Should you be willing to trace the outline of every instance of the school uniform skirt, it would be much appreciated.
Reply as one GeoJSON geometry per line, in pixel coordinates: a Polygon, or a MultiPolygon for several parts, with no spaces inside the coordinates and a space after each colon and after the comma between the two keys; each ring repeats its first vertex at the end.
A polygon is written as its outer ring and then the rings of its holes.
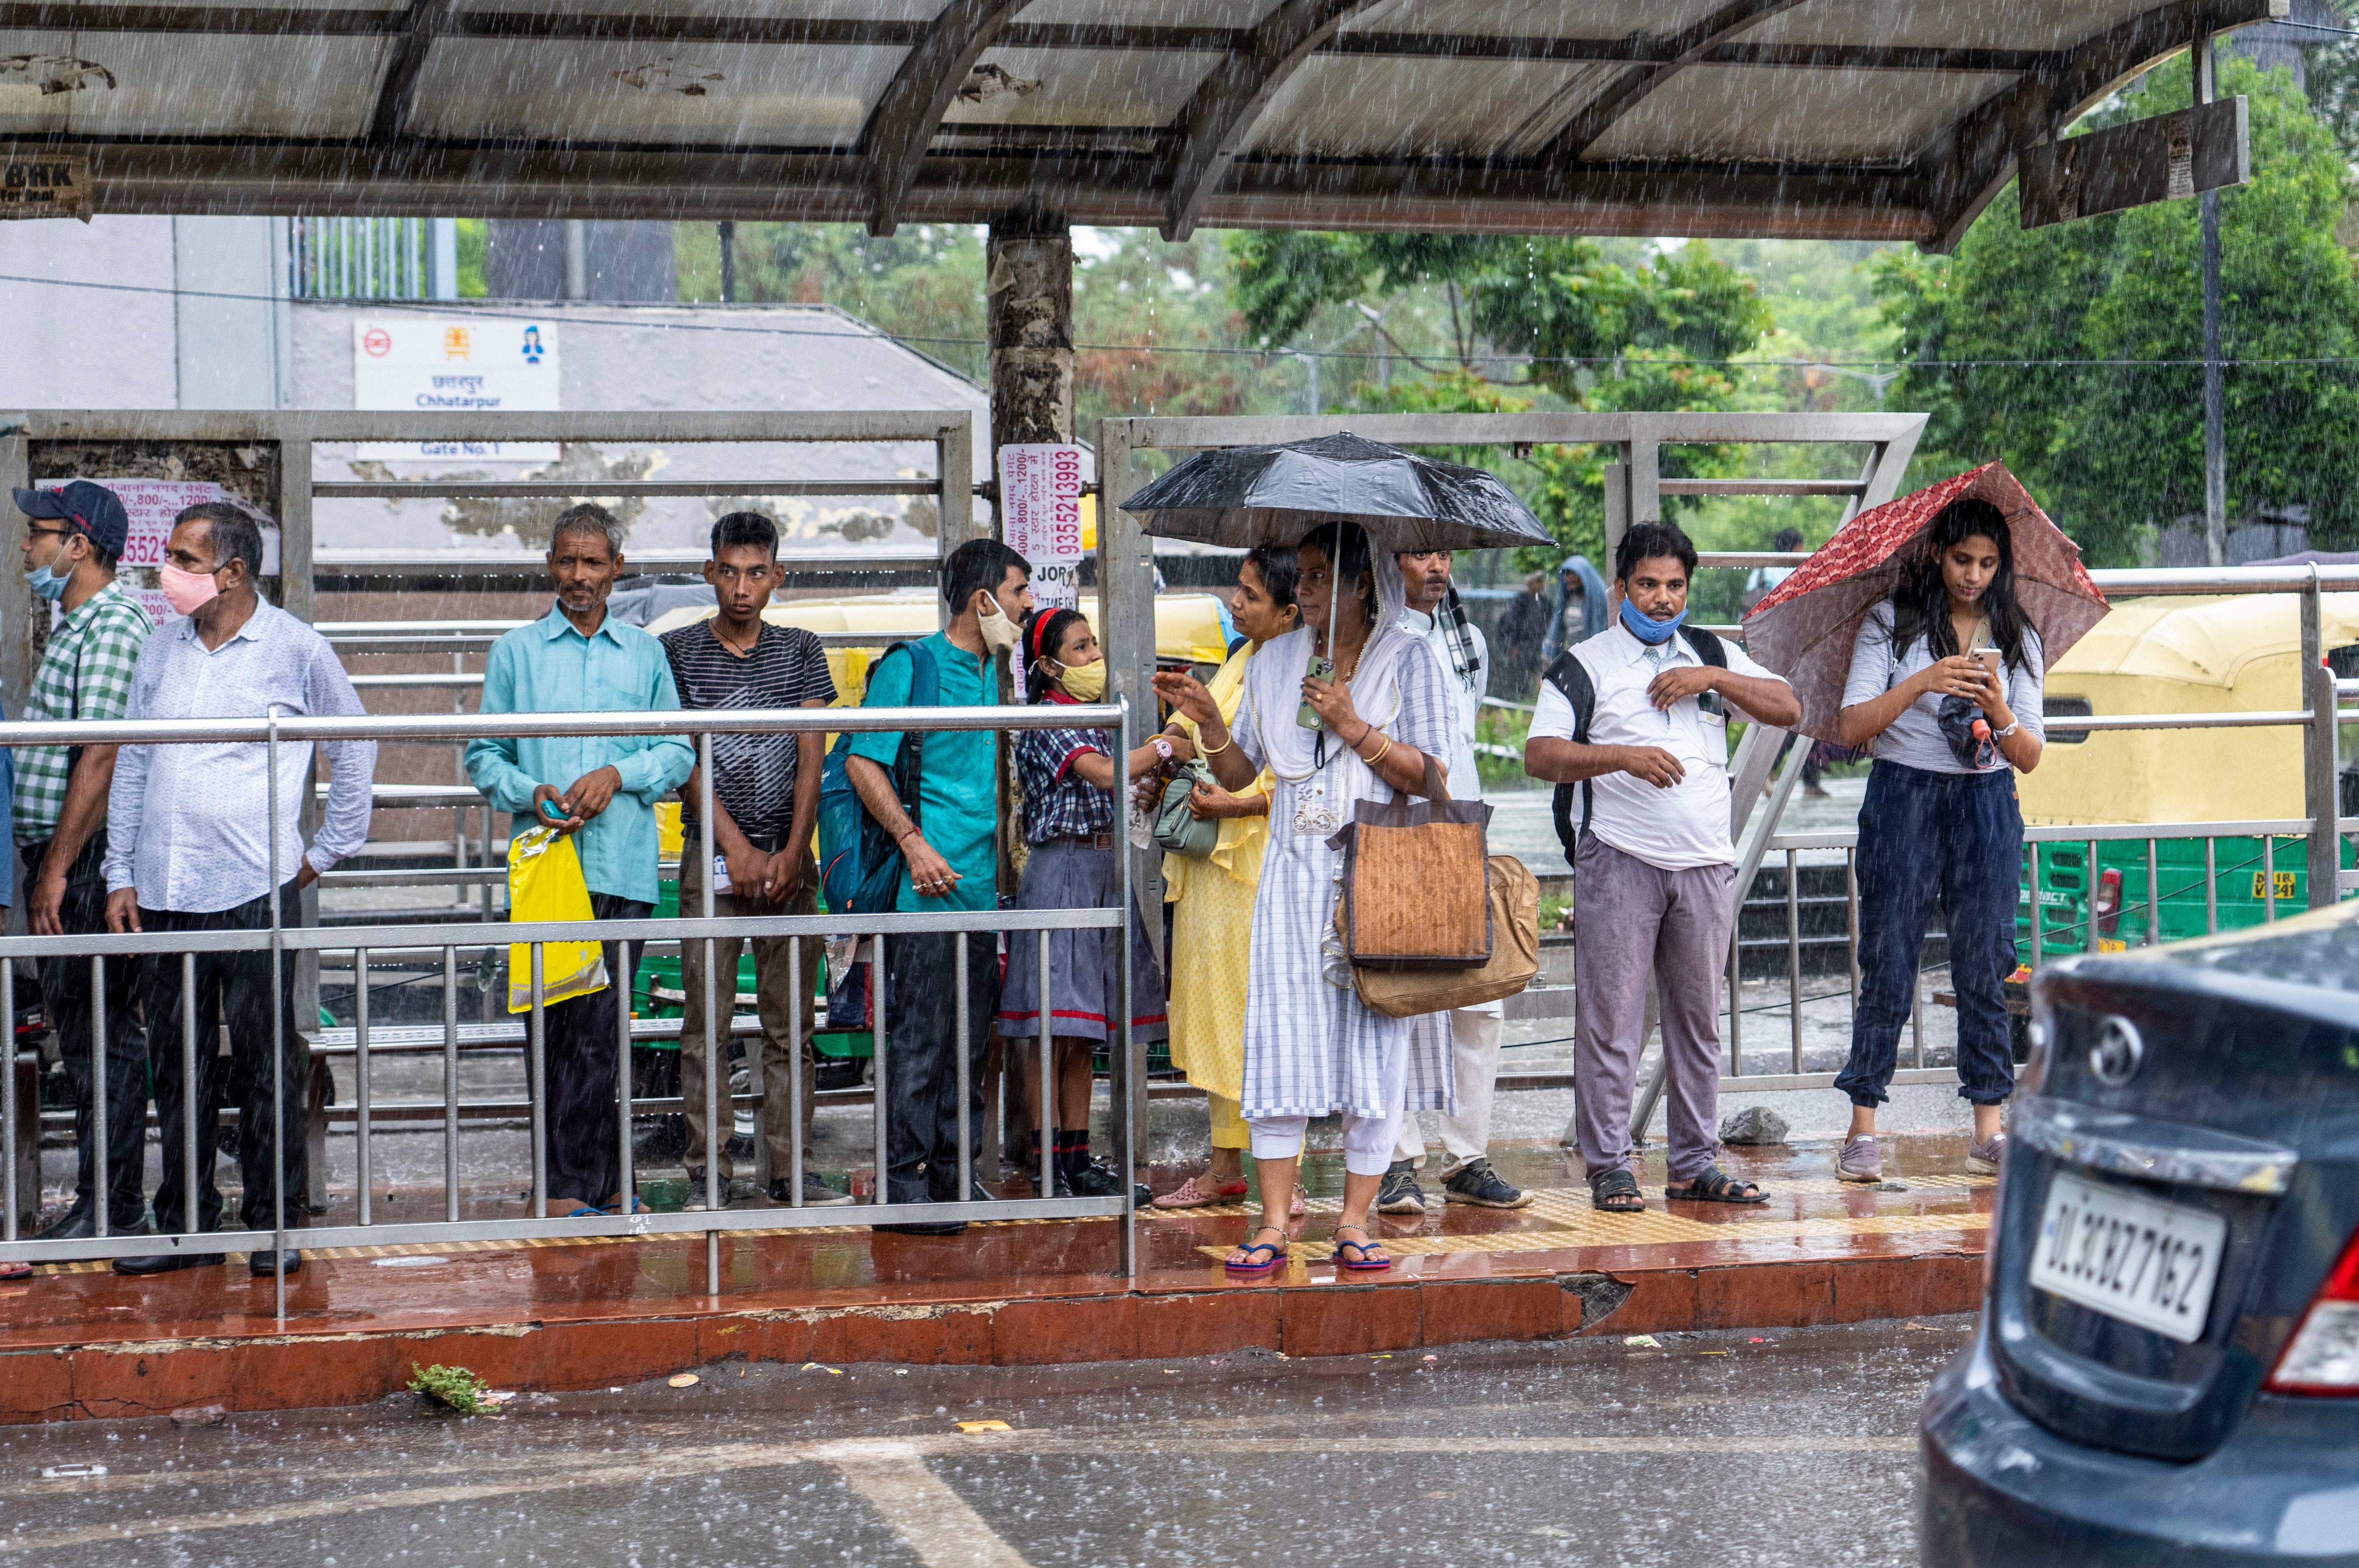
{"type": "MultiPolygon", "coordinates": [[[[1049,951],[1050,1033],[1103,1041],[1113,1038],[1118,991],[1119,942],[1125,934],[1131,944],[1133,986],[1131,1021],[1134,1040],[1161,1041],[1168,1032],[1165,985],[1134,905],[1124,931],[1103,928],[1009,931],[998,1024],[1003,1039],[1036,1038],[1040,1029],[1039,942],[1045,935],[1049,951]]],[[[1093,840],[1055,839],[1032,845],[1016,902],[1017,909],[1112,909],[1120,893],[1119,837],[1110,834],[1093,840]]]]}

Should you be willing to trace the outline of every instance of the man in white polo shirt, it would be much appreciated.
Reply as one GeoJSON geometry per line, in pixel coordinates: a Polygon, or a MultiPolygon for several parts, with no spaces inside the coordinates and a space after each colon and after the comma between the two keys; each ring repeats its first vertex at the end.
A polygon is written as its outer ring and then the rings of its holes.
{"type": "Polygon", "coordinates": [[[1560,658],[1542,684],[1526,755],[1527,773],[1560,785],[1557,817],[1575,868],[1577,1132],[1595,1208],[1610,1213],[1638,1213],[1645,1204],[1632,1171],[1629,1118],[1643,1040],[1648,971],[1656,974],[1669,1077],[1669,1199],[1747,1203],[1767,1201],[1756,1185],[1734,1180],[1717,1169],[1718,1005],[1735,911],[1726,727],[1731,706],[1756,722],[1790,727],[1800,707],[1787,682],[1710,633],[1683,626],[1696,550],[1678,528],[1647,521],[1629,528],[1615,550],[1616,620],[1560,658]]]}

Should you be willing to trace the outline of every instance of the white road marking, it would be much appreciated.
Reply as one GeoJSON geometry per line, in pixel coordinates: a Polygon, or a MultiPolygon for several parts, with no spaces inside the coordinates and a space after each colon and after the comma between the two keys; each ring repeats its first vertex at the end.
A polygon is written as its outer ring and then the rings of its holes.
{"type": "Polygon", "coordinates": [[[929,1568],[1030,1568],[1026,1560],[926,1464],[927,1452],[945,1445],[902,1439],[878,1439],[825,1443],[806,1451],[810,1458],[832,1465],[929,1568]]]}

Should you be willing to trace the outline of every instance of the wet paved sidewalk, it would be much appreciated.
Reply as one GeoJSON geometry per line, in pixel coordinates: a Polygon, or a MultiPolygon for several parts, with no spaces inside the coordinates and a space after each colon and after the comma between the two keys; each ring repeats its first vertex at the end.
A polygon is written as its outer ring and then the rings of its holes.
{"type": "MultiPolygon", "coordinates": [[[[1503,1174],[1539,1194],[1532,1208],[1504,1212],[1441,1204],[1430,1178],[1426,1217],[1378,1220],[1397,1265],[1384,1275],[1343,1279],[1328,1256],[1340,1178],[1332,1151],[1310,1162],[1311,1205],[1285,1267],[1259,1280],[1229,1275],[1220,1261],[1253,1222],[1244,1205],[1139,1216],[1140,1279],[1120,1279],[1115,1221],[980,1223],[957,1238],[878,1235],[855,1223],[800,1233],[723,1234],[722,1295],[705,1294],[704,1247],[698,1239],[466,1242],[319,1251],[288,1283],[288,1320],[272,1316],[270,1281],[249,1279],[243,1260],[136,1280],[82,1264],[0,1288],[0,1420],[38,1420],[227,1399],[236,1409],[334,1403],[379,1397],[412,1359],[449,1359],[437,1339],[495,1345],[513,1382],[560,1388],[623,1379],[738,1350],[757,1359],[866,1358],[918,1363],[1080,1361],[1255,1345],[1315,1355],[1618,1328],[1775,1326],[1970,1309],[1995,1194],[1992,1180],[1965,1172],[1962,1138],[1928,1134],[1886,1138],[1887,1186],[1845,1187],[1833,1179],[1833,1143],[1725,1151],[1723,1165],[1770,1192],[1760,1207],[1662,1202],[1659,1148],[1640,1173],[1651,1206],[1642,1216],[1600,1214],[1553,1144],[1499,1145],[1494,1155],[1503,1174]]],[[[470,1213],[516,1213],[522,1205],[478,1194],[470,1213]]]]}

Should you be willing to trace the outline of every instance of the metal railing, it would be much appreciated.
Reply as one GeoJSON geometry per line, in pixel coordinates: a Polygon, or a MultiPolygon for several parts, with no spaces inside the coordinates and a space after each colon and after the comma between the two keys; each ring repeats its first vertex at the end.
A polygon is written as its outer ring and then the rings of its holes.
{"type": "MultiPolygon", "coordinates": [[[[458,952],[486,946],[484,924],[472,920],[328,929],[284,926],[275,897],[267,929],[0,938],[0,1040],[15,1040],[15,966],[29,960],[90,962],[95,988],[91,1033],[95,1236],[74,1240],[28,1241],[18,1235],[16,1073],[0,1073],[0,1258],[60,1263],[139,1255],[287,1249],[486,1239],[705,1236],[708,1294],[720,1294],[720,1233],[847,1224],[853,1215],[803,1207],[802,1074],[790,1073],[788,1204],[776,1209],[724,1209],[715,1160],[709,1160],[703,1212],[554,1217],[549,1212],[544,948],[549,942],[619,942],[625,959],[610,983],[628,986],[630,949],[670,941],[705,942],[706,1126],[717,1140],[728,1136],[719,1117],[725,1021],[713,1001],[716,940],[856,935],[871,941],[875,1192],[854,1223],[876,1225],[1022,1218],[1118,1219],[1121,1273],[1136,1269],[1131,1082],[1138,1071],[1130,1033],[1130,943],[1121,941],[1114,1093],[1116,1157],[1126,1177],[1117,1198],[974,1199],[967,942],[955,942],[959,1197],[945,1204],[889,1202],[889,942],[917,934],[1126,928],[1131,904],[1130,855],[1120,855],[1119,898],[1113,908],[715,918],[709,877],[701,913],[692,918],[513,923],[500,929],[500,943],[529,948],[533,1000],[527,1036],[532,1156],[527,1214],[477,1221],[460,1218],[458,952]],[[179,957],[183,998],[193,998],[197,953],[268,953],[272,967],[274,1161],[277,1199],[268,1229],[110,1236],[104,1008],[106,964],[179,957]],[[284,966],[298,953],[345,953],[364,975],[371,951],[440,951],[442,982],[444,1215],[439,1222],[377,1224],[372,1205],[371,1025],[365,984],[356,988],[354,1070],[359,1205],[356,1225],[291,1227],[287,1222],[284,966]]],[[[665,711],[655,713],[320,717],[0,724],[0,746],[252,742],[270,748],[270,821],[278,822],[277,747],[316,741],[670,735],[694,739],[704,785],[701,854],[713,856],[711,747],[713,735],[1092,727],[1115,731],[1126,755],[1133,724],[1126,702],[1087,706],[665,711]]],[[[199,1158],[214,1159],[210,1127],[198,1138],[197,1010],[181,1007],[183,1216],[195,1213],[199,1158]]],[[[615,1072],[622,1192],[634,1194],[632,1023],[627,1000],[618,1010],[615,1072]]],[[[1040,1008],[1038,1192],[1054,1191],[1052,1009],[1040,1008]]],[[[789,994],[804,996],[799,943],[788,943],[789,994]]],[[[803,1008],[797,1007],[790,1046],[798,1064],[805,1046],[803,1008]]],[[[1050,943],[1038,942],[1042,995],[1048,995],[1050,943]]],[[[285,1317],[283,1259],[276,1276],[275,1312],[285,1317]]],[[[272,833],[272,883],[280,884],[277,833],[272,833]]]]}
{"type": "MultiPolygon", "coordinates": [[[[2277,915],[2276,852],[2278,838],[2301,840],[2309,907],[2324,907],[2359,886],[2359,874],[2341,871],[2339,833],[2359,828],[2338,814],[2339,721],[2359,721],[2359,712],[2343,707],[2344,700],[2359,701],[2359,681],[2337,681],[2324,665],[2322,593],[2359,591],[2359,568],[2307,564],[2288,566],[2093,571],[2089,575],[2108,598],[2268,593],[2299,594],[2300,707],[2256,711],[2043,717],[2045,735],[2176,729],[2298,727],[2302,731],[2304,817],[2254,822],[2026,828],[2026,844],[2069,843],[2096,844],[2127,839],[2152,842],[2168,837],[2206,838],[2208,928],[2216,931],[2216,840],[2259,837],[2265,882],[2264,920],[2277,915]]],[[[1851,996],[1855,1007],[1859,986],[1854,832],[1781,836],[1777,828],[1810,748],[1798,744],[1775,773],[1768,802],[1741,836],[1734,896],[1740,919],[1733,925],[1727,963],[1728,1080],[1752,1088],[1832,1087],[1835,1074],[1801,1072],[1802,996],[1798,882],[1799,852],[1815,848],[1845,850],[1851,996]],[[1775,1075],[1744,1073],[1741,916],[1764,858],[1774,852],[1788,857],[1789,1071],[1775,1075]]],[[[1699,567],[1801,563],[1808,556],[1734,552],[1700,555],[1699,567]]],[[[1660,1063],[1634,1107],[1633,1137],[1642,1134],[1662,1093],[1666,1069],[1660,1063]]],[[[1923,1068],[1922,975],[1911,1020],[1915,1064],[1896,1082],[1939,1072],[1923,1068]]],[[[1731,768],[1740,802],[1770,773],[1766,756],[1756,771],[1746,771],[1743,747],[1731,768]]],[[[1772,753],[1785,732],[1764,729],[1761,743],[1749,732],[1745,744],[1772,753]]],[[[2099,950],[2092,885],[2087,951],[2099,950]]],[[[2034,877],[2035,946],[2041,931],[2034,877]]]]}

